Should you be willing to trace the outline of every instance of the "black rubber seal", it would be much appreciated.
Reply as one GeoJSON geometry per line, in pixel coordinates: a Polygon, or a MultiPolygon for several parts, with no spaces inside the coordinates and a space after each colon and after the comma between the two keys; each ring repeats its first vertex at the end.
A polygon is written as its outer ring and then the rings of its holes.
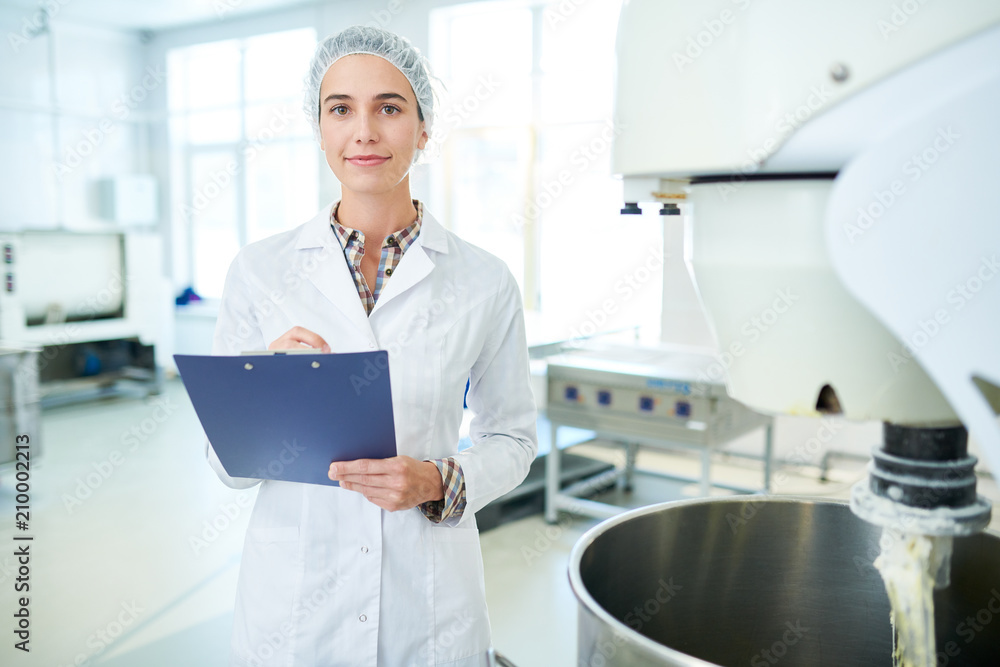
{"type": "Polygon", "coordinates": [[[968,431],[962,426],[935,428],[905,426],[883,423],[883,451],[899,458],[937,462],[952,461],[967,458],[968,431]]]}
{"type": "Polygon", "coordinates": [[[751,181],[776,181],[799,180],[832,180],[836,177],[838,172],[792,172],[788,173],[756,173],[752,174],[734,173],[714,174],[690,177],[690,185],[720,183],[731,183],[751,181]]]}
{"type": "Polygon", "coordinates": [[[968,455],[968,432],[963,426],[940,427],[917,427],[884,423],[882,448],[874,450],[868,488],[876,495],[907,506],[924,509],[946,508],[964,508],[977,503],[975,467],[977,458],[968,455]]]}

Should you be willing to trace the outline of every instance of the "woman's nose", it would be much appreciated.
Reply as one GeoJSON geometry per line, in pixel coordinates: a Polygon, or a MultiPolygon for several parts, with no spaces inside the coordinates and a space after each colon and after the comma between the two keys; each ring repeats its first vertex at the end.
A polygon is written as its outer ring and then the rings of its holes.
{"type": "Polygon", "coordinates": [[[359,114],[356,129],[356,140],[362,142],[367,142],[376,141],[378,138],[376,124],[373,118],[367,114],[359,114]]]}

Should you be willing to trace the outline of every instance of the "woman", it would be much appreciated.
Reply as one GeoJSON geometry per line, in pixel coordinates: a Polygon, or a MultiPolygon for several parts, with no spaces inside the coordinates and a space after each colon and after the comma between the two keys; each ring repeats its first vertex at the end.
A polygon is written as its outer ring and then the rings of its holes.
{"type": "Polygon", "coordinates": [[[331,169],[342,185],[342,199],[300,227],[242,248],[229,270],[214,342],[214,354],[235,355],[244,350],[311,347],[324,352],[388,351],[398,457],[331,464],[328,473],[341,487],[229,478],[209,445],[208,460],[226,484],[239,488],[261,484],[245,542],[238,587],[233,642],[234,666],[279,665],[483,665],[490,640],[475,512],[522,481],[537,450],[522,309],[517,284],[502,261],[448,232],[410,196],[408,174],[416,156],[425,147],[433,121],[434,103],[426,61],[405,39],[376,28],[354,27],[324,41],[315,52],[308,79],[306,109],[331,169]],[[457,452],[466,383],[472,413],[471,448],[457,452]]]}

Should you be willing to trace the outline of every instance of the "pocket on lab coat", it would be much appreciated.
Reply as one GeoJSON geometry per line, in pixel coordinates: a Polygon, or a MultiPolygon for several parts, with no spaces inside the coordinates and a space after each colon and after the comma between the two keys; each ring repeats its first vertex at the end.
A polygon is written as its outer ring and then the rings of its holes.
{"type": "Polygon", "coordinates": [[[443,663],[486,652],[490,644],[490,630],[485,600],[483,569],[478,530],[474,528],[458,528],[436,527],[431,530],[434,542],[434,664],[443,663]]]}
{"type": "Polygon", "coordinates": [[[259,660],[263,664],[279,664],[278,656],[291,655],[295,640],[295,625],[291,623],[293,609],[299,599],[304,568],[303,546],[299,539],[299,528],[294,526],[250,526],[247,532],[240,570],[234,622],[233,647],[235,655],[244,661],[259,660]]]}

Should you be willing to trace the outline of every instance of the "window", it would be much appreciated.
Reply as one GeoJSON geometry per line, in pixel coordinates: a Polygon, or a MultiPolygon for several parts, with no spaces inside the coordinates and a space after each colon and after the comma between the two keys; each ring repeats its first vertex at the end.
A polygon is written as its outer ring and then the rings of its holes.
{"type": "Polygon", "coordinates": [[[659,328],[662,287],[662,226],[650,216],[621,216],[621,184],[611,175],[611,157],[614,45],[620,0],[586,3],[472,3],[437,10],[431,14],[431,63],[448,90],[434,133],[440,154],[432,170],[433,208],[458,235],[500,256],[509,266],[522,287],[526,307],[539,313],[547,331],[573,336],[640,324],[650,332],[659,328]]]}
{"type": "Polygon", "coordinates": [[[232,259],[241,246],[286,229],[313,216],[318,204],[320,154],[301,109],[303,78],[316,45],[315,30],[303,29],[174,49],[168,53],[168,102],[174,210],[174,271],[204,297],[221,297],[225,276],[232,259]]]}

